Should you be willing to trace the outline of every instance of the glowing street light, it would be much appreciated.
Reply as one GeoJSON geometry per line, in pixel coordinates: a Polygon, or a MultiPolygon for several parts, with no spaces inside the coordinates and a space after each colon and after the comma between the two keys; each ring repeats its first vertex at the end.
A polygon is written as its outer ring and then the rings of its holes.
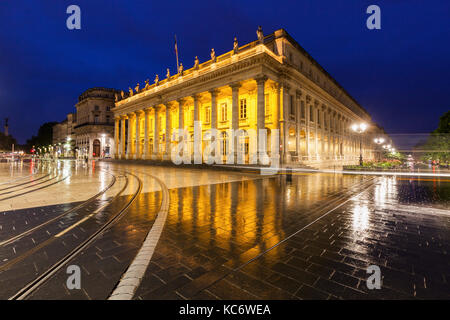
{"type": "Polygon", "coordinates": [[[374,141],[375,143],[380,145],[381,144],[385,141],[384,138],[375,138],[374,141]]]}
{"type": "Polygon", "coordinates": [[[360,135],[360,156],[359,161],[361,167],[363,165],[362,150],[362,132],[363,134],[366,130],[368,126],[366,123],[361,123],[357,124],[353,124],[351,127],[352,130],[360,135]]]}

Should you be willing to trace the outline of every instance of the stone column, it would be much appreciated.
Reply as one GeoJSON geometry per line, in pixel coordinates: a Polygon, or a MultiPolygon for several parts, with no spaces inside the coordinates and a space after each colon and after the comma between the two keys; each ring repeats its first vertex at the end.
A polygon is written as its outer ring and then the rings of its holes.
{"type": "Polygon", "coordinates": [[[165,146],[165,158],[166,160],[170,160],[170,156],[171,138],[171,109],[169,104],[166,104],[166,114],[165,133],[165,137],[166,141],[165,146]]]}
{"type": "Polygon", "coordinates": [[[306,153],[307,159],[309,162],[310,158],[310,98],[311,100],[310,96],[306,96],[305,105],[305,116],[306,136],[306,153]]]}
{"type": "Polygon", "coordinates": [[[135,150],[134,159],[139,159],[140,157],[140,120],[141,112],[139,111],[137,111],[135,117],[135,150]]]}
{"type": "Polygon", "coordinates": [[[258,160],[258,164],[262,164],[260,160],[262,155],[260,149],[259,151],[260,135],[259,130],[261,129],[265,129],[265,82],[267,81],[267,77],[263,75],[259,76],[259,77],[255,78],[257,85],[257,146],[258,160]]]}
{"type": "MultiPolygon", "coordinates": [[[[232,111],[231,128],[235,133],[239,128],[239,89],[242,85],[239,83],[234,83],[230,85],[230,86],[232,90],[232,111]]],[[[231,139],[233,139],[234,153],[234,164],[238,163],[237,162],[237,152],[238,142],[235,136],[229,137],[230,141],[229,141],[231,144],[231,139]]]]}
{"type": "Polygon", "coordinates": [[[301,161],[302,160],[301,149],[300,133],[301,129],[301,101],[300,103],[301,96],[301,92],[300,90],[296,90],[295,103],[295,112],[296,132],[296,144],[297,162],[301,161]]]}
{"type": "Polygon", "coordinates": [[[125,158],[126,146],[126,117],[124,116],[123,115],[121,119],[120,138],[120,151],[119,151],[121,160],[122,159],[125,158]]]}
{"type": "Polygon", "coordinates": [[[319,156],[318,147],[318,138],[317,140],[319,129],[318,127],[319,123],[319,115],[317,110],[319,110],[317,106],[319,102],[315,101],[314,100],[313,114],[313,118],[315,121],[315,133],[314,142],[315,148],[316,160],[317,160],[319,156]]]}
{"type": "Polygon", "coordinates": [[[115,121],[114,138],[114,155],[115,159],[118,159],[120,150],[119,149],[119,125],[120,119],[119,117],[115,117],[115,121]]]}
{"type": "Polygon", "coordinates": [[[127,115],[128,117],[127,143],[126,154],[126,159],[131,159],[132,155],[132,119],[134,118],[134,114],[132,113],[131,113],[127,115]]]}
{"type": "Polygon", "coordinates": [[[209,91],[211,95],[211,129],[217,129],[217,118],[218,120],[217,113],[217,95],[219,91],[214,89],[209,91]]]}
{"type": "Polygon", "coordinates": [[[144,138],[143,155],[142,159],[149,159],[149,119],[150,111],[149,109],[145,109],[144,112],[144,138]]]}
{"type": "Polygon", "coordinates": [[[158,112],[159,107],[158,106],[154,106],[154,116],[155,114],[154,121],[154,134],[153,145],[154,143],[153,152],[153,158],[156,159],[158,158],[159,150],[159,126],[160,128],[158,112]]]}
{"type": "Polygon", "coordinates": [[[179,129],[184,129],[184,99],[179,99],[177,100],[178,104],[178,108],[179,124],[179,129]]]}
{"type": "Polygon", "coordinates": [[[199,121],[199,96],[197,95],[193,95],[194,103],[194,123],[195,125],[195,121],[199,121]]]}
{"type": "Polygon", "coordinates": [[[287,122],[289,118],[289,94],[289,89],[290,89],[288,85],[284,83],[281,83],[281,89],[282,95],[281,93],[282,103],[281,102],[282,109],[282,114],[280,133],[282,137],[281,141],[282,143],[282,162],[285,163],[288,161],[288,127],[287,122]]]}

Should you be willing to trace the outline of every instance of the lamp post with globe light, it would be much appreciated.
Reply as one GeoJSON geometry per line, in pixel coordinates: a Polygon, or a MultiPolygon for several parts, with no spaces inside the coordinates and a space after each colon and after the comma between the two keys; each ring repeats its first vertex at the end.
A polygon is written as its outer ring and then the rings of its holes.
{"type": "Polygon", "coordinates": [[[358,124],[353,124],[351,128],[354,132],[359,134],[360,138],[360,152],[359,163],[361,167],[363,165],[362,150],[362,133],[364,133],[367,129],[368,125],[365,123],[360,123],[358,124]]]}

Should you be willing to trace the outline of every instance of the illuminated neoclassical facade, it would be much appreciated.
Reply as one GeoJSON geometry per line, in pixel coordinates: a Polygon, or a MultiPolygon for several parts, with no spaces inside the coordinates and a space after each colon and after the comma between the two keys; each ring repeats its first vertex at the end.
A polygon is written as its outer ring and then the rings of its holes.
{"type": "MultiPolygon", "coordinates": [[[[157,75],[152,85],[147,80],[144,88],[138,86],[116,97],[114,112],[115,120],[115,157],[119,159],[143,159],[166,160],[170,158],[170,147],[177,143],[177,138],[173,135],[174,129],[182,128],[188,131],[193,141],[194,121],[201,121],[203,132],[217,128],[223,159],[229,144],[227,129],[241,129],[244,133],[235,143],[245,151],[245,163],[249,161],[248,139],[245,135],[246,130],[266,129],[269,141],[274,128],[279,130],[279,153],[282,164],[305,165],[313,167],[331,167],[337,165],[356,163],[359,158],[361,137],[364,159],[373,159],[375,154],[372,139],[379,129],[372,123],[370,115],[284,30],[280,29],[267,36],[262,36],[262,31],[258,32],[258,40],[239,47],[236,40],[232,51],[218,56],[211,50],[211,59],[203,63],[195,59],[193,67],[184,71],[182,66],[176,75],[168,75],[161,81],[157,75]],[[368,123],[368,131],[360,136],[351,130],[352,123],[368,123]]],[[[267,146],[270,155],[270,142],[267,146]]],[[[209,141],[203,141],[203,146],[209,141]]]]}

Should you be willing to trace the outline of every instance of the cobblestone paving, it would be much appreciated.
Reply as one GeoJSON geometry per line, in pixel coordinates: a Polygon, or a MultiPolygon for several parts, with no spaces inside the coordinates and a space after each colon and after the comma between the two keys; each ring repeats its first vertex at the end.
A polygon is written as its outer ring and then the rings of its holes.
{"type": "MultiPolygon", "coordinates": [[[[313,188],[307,184],[317,178],[299,177],[290,184],[274,179],[225,184],[197,188],[172,190],[170,215],[143,282],[136,295],[136,299],[367,299],[450,298],[450,262],[448,251],[450,247],[450,211],[409,205],[419,202],[413,190],[419,186],[430,187],[429,182],[412,182],[388,178],[377,178],[374,184],[358,195],[364,188],[350,190],[355,196],[344,202],[329,188],[315,194],[313,188]],[[366,284],[368,266],[375,264],[381,268],[382,290],[368,290],[366,284]],[[306,228],[301,229],[328,211],[327,202],[340,206],[306,228]]],[[[342,182],[330,185],[344,192],[342,182]]],[[[427,204],[433,199],[419,197],[427,204]]],[[[322,176],[321,184],[326,185],[326,178],[322,176]]]]}

